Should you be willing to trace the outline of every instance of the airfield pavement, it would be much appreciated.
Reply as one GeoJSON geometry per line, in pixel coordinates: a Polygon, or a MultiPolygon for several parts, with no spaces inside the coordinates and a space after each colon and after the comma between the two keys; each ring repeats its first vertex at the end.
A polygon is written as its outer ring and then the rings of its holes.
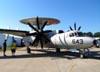
{"type": "Polygon", "coordinates": [[[91,50],[89,57],[88,55],[88,58],[84,58],[84,59],[79,58],[79,54],[77,53],[72,53],[66,50],[62,49],[61,53],[56,53],[54,49],[48,48],[50,49],[46,48],[45,47],[42,51],[40,48],[32,48],[32,54],[27,54],[25,50],[25,48],[20,48],[22,49],[18,49],[16,53],[16,56],[14,57],[11,56],[11,52],[9,51],[6,52],[7,57],[4,57],[2,54],[2,52],[0,52],[0,72],[100,72],[100,48],[93,48],[89,49],[91,50]]]}

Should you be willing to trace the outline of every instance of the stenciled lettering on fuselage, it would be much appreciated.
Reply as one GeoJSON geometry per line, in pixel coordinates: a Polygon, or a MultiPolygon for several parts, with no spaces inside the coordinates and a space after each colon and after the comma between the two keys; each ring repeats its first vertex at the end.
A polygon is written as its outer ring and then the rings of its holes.
{"type": "Polygon", "coordinates": [[[83,44],[83,39],[73,39],[72,42],[74,44],[83,44]]]}

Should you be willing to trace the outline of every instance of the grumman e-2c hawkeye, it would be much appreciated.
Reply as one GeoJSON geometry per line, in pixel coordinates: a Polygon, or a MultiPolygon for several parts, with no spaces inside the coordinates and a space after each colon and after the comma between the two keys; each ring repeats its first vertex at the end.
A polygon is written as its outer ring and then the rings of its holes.
{"type": "Polygon", "coordinates": [[[1,29],[0,30],[1,33],[11,34],[23,37],[25,45],[27,46],[27,52],[30,53],[31,51],[31,49],[29,47],[30,42],[33,46],[37,46],[39,43],[41,47],[42,48],[46,46],[51,47],[56,49],[56,53],[57,51],[59,54],[60,50],[60,49],[64,48],[69,49],[76,49],[81,53],[79,53],[81,58],[82,58],[87,55],[86,52],[90,50],[89,49],[93,44],[93,38],[84,36],[82,32],[80,32],[81,26],[77,29],[76,28],[76,24],[74,24],[74,26],[75,30],[73,30],[70,26],[70,31],[64,32],[61,30],[54,30],[56,31],[48,30],[44,30],[44,28],[46,25],[50,25],[57,24],[61,21],[58,20],[53,18],[37,17],[36,18],[32,18],[22,19],[20,22],[27,25],[33,29],[30,31],[17,30],[1,29]]]}

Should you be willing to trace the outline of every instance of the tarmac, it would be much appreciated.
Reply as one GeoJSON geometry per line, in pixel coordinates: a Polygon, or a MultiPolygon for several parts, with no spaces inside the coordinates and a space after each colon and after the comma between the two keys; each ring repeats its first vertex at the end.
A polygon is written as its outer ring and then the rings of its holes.
{"type": "Polygon", "coordinates": [[[73,53],[68,51],[64,49],[61,50],[61,53],[57,53],[54,51],[56,50],[51,48],[47,49],[49,48],[44,48],[43,50],[39,48],[30,48],[32,49],[32,53],[31,54],[27,54],[26,50],[25,48],[21,48],[16,51],[16,56],[14,57],[12,57],[12,55],[10,51],[7,51],[6,54],[8,56],[4,57],[1,51],[0,54],[0,72],[100,72],[100,48],[92,48],[91,47],[90,52],[91,50],[90,55],[87,56],[87,58],[83,58],[83,59],[80,58],[78,53],[74,52],[73,53]]]}

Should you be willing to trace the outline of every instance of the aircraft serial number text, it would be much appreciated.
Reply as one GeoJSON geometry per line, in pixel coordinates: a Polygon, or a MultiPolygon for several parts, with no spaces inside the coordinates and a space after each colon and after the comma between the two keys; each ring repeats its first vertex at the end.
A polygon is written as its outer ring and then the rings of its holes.
{"type": "Polygon", "coordinates": [[[73,39],[72,42],[74,44],[83,44],[83,39],[73,39]]]}

